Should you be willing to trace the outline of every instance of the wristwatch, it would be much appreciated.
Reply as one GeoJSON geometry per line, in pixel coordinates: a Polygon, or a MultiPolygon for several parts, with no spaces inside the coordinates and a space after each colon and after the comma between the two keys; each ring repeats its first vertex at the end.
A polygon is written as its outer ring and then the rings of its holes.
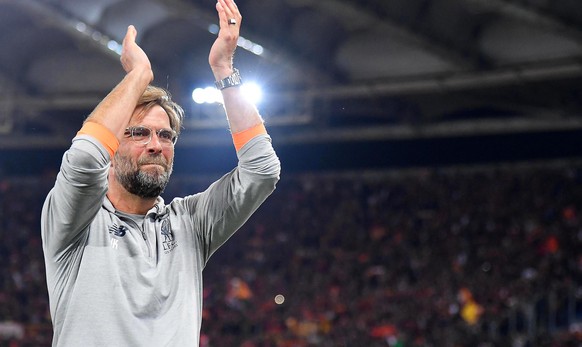
{"type": "Polygon", "coordinates": [[[231,87],[238,86],[242,84],[242,79],[240,73],[238,69],[234,68],[233,73],[229,76],[219,81],[215,81],[215,87],[220,90],[231,87]]]}

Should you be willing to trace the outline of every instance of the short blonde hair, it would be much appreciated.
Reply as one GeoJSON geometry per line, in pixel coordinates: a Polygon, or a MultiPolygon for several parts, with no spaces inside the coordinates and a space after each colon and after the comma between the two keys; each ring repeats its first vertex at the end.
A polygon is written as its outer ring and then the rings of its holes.
{"type": "Polygon", "coordinates": [[[157,104],[162,107],[168,116],[169,118],[171,128],[179,135],[183,124],[184,114],[183,108],[172,100],[169,91],[159,87],[149,85],[138,101],[136,108],[143,107],[143,112],[147,111],[157,104]]]}

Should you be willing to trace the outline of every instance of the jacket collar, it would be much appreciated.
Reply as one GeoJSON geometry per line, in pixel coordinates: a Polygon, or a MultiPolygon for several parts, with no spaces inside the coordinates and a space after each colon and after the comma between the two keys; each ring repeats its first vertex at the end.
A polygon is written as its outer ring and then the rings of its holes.
{"type": "MultiPolygon", "coordinates": [[[[162,197],[158,197],[155,204],[145,215],[155,218],[160,218],[167,214],[168,210],[162,197]]],[[[107,196],[105,196],[102,206],[110,213],[115,213],[116,209],[115,208],[107,196]]]]}

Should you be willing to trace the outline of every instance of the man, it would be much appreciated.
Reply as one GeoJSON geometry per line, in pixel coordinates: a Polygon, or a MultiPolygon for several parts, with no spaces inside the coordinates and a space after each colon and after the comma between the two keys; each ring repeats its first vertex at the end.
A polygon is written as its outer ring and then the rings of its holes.
{"type": "Polygon", "coordinates": [[[182,123],[182,109],[171,101],[164,89],[148,86],[154,78],[149,59],[135,41],[137,31],[130,25],[124,39],[121,60],[126,75],[89,116],[64,156],[55,185],[46,198],[42,213],[41,226],[51,313],[54,329],[53,346],[198,346],[201,323],[202,299],[202,270],[212,253],[236,231],[272,192],[279,177],[280,165],[256,108],[242,97],[238,85],[240,81],[232,64],[242,18],[233,0],[218,0],[216,6],[220,23],[219,35],[210,51],[209,62],[222,94],[239,161],[237,168],[214,183],[204,192],[174,200],[166,205],[160,196],[171,174],[174,156],[174,144],[182,123]]]}

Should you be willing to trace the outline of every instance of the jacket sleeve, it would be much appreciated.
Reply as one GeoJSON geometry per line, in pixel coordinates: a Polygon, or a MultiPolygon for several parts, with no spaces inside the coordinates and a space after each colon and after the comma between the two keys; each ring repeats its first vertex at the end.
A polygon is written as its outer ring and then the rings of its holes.
{"type": "Polygon", "coordinates": [[[191,217],[195,236],[203,248],[203,261],[206,262],[211,255],[242,226],[274,190],[280,174],[280,162],[271,144],[271,140],[267,133],[256,137],[248,142],[237,152],[238,164],[236,168],[212,184],[204,192],[184,198],[178,202],[191,217]]]}
{"type": "Polygon", "coordinates": [[[82,237],[102,205],[103,200],[107,191],[107,179],[109,168],[110,156],[106,149],[93,137],[86,135],[79,135],[73,139],[71,147],[64,153],[55,184],[47,196],[43,206],[41,218],[41,233],[46,256],[52,257],[57,256],[82,237]]]}

